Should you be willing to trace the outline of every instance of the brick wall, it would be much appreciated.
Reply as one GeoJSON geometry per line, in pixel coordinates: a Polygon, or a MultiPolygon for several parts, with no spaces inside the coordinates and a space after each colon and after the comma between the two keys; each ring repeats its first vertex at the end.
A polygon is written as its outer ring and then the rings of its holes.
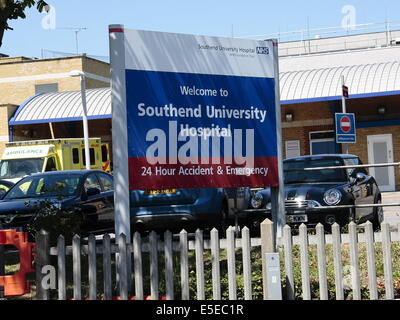
{"type": "Polygon", "coordinates": [[[3,154],[5,142],[9,142],[9,130],[8,121],[17,108],[19,106],[10,104],[5,104],[1,105],[0,103],[0,159],[2,155],[3,154]]]}
{"type": "MultiPolygon", "coordinates": [[[[35,94],[35,85],[42,84],[57,83],[59,92],[63,91],[80,90],[80,77],[52,78],[45,78],[53,74],[66,73],[75,70],[83,71],[107,78],[110,78],[110,68],[108,63],[100,61],[84,56],[78,56],[76,57],[66,57],[50,59],[31,59],[23,57],[10,57],[0,58],[0,79],[4,80],[0,84],[0,157],[4,149],[4,144],[8,139],[8,121],[18,105],[19,105],[35,94]],[[26,77],[36,76],[37,78],[32,80],[26,77]]],[[[48,123],[41,125],[14,126],[14,140],[20,140],[50,138],[50,131],[48,123]]],[[[71,130],[71,126],[67,129],[63,129],[57,125],[53,125],[56,136],[70,137],[79,134],[71,130]]],[[[87,78],[86,85],[88,89],[95,88],[108,87],[109,83],[87,78]]]]}
{"type": "Polygon", "coordinates": [[[286,122],[285,115],[289,112],[293,114],[293,121],[295,122],[311,120],[318,119],[330,119],[332,116],[327,102],[316,102],[314,103],[307,103],[284,105],[281,106],[281,118],[283,123],[286,122]]]}
{"type": "Polygon", "coordinates": [[[328,103],[324,102],[316,102],[318,103],[302,104],[282,105],[282,113],[281,111],[282,122],[283,157],[286,158],[285,141],[290,140],[300,140],[300,154],[301,156],[310,154],[310,144],[309,133],[317,131],[327,131],[334,130],[333,117],[330,111],[328,103]],[[286,121],[285,113],[293,113],[293,121],[286,121]]]}
{"type": "MultiPolygon", "coordinates": [[[[59,91],[63,91],[80,90],[80,77],[52,78],[44,78],[48,75],[62,73],[67,73],[74,70],[78,70],[87,72],[109,78],[110,74],[109,64],[104,62],[89,58],[85,56],[79,56],[77,57],[66,57],[60,58],[35,60],[29,59],[4,58],[0,60],[0,79],[8,78],[7,82],[0,82],[0,104],[10,103],[19,105],[27,99],[35,94],[35,85],[42,84],[57,83],[59,91]],[[30,80],[24,80],[25,77],[37,76],[40,79],[30,80]]],[[[87,78],[87,88],[109,87],[109,83],[87,78]]]]}

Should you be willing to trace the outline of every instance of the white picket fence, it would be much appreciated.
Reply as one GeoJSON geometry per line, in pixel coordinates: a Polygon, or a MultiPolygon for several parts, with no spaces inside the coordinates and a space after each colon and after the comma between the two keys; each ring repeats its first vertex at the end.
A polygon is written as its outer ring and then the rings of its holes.
{"type": "MultiPolygon", "coordinates": [[[[61,299],[113,299],[116,295],[120,299],[161,299],[199,299],[229,300],[263,298],[254,294],[254,287],[260,285],[261,269],[254,259],[260,259],[268,249],[260,244],[270,241],[274,234],[267,234],[261,225],[261,238],[251,238],[249,228],[242,228],[240,238],[235,238],[235,231],[233,227],[227,229],[225,239],[220,239],[218,231],[214,228],[209,234],[209,239],[205,239],[203,231],[197,230],[192,241],[185,230],[174,236],[168,230],[161,237],[152,231],[148,237],[143,237],[138,233],[133,234],[132,241],[127,243],[125,236],[121,235],[116,243],[112,242],[109,235],[104,235],[100,243],[92,235],[82,245],[79,236],[73,237],[72,246],[66,246],[63,236],[58,237],[57,247],[44,248],[39,238],[38,244],[38,265],[51,261],[50,256],[57,260],[57,292],[53,291],[51,297],[48,290],[38,287],[38,296],[42,299],[56,298],[61,299]],[[83,277],[88,288],[88,297],[82,297],[83,277]],[[72,296],[67,296],[67,287],[72,287],[72,296]]],[[[362,250],[366,251],[369,299],[378,299],[377,276],[376,265],[377,243],[381,243],[384,274],[385,299],[395,299],[393,283],[393,262],[400,257],[393,257],[391,251],[393,245],[397,245],[400,240],[399,232],[390,232],[388,223],[382,223],[382,231],[374,234],[371,223],[365,223],[365,233],[357,233],[358,226],[350,222],[347,234],[340,234],[339,226],[333,225],[331,234],[325,234],[322,224],[317,226],[315,235],[310,235],[305,225],[300,226],[298,235],[293,235],[290,226],[284,226],[282,239],[278,239],[277,247],[281,257],[281,266],[282,290],[286,299],[331,299],[344,300],[351,293],[352,299],[359,300],[363,298],[359,256],[362,250]],[[328,254],[333,257],[335,296],[329,296],[327,269],[328,254]],[[317,257],[318,280],[318,297],[315,292],[315,280],[310,273],[310,267],[317,257]],[[343,254],[346,246],[350,256],[349,263],[344,261],[343,254]],[[301,269],[301,284],[295,275],[301,269]],[[295,258],[295,250],[299,256],[295,258]],[[349,268],[350,274],[346,275],[349,268]],[[313,249],[315,254],[311,255],[313,249]]],[[[40,273],[36,284],[41,283],[40,273]]],[[[262,223],[273,224],[267,220],[262,223]]]]}
{"type": "Polygon", "coordinates": [[[323,225],[316,226],[316,236],[308,236],[306,225],[301,225],[299,229],[299,235],[295,237],[291,236],[291,228],[285,225],[283,233],[283,243],[285,276],[287,280],[286,290],[288,299],[294,299],[293,253],[293,245],[298,245],[300,250],[302,300],[310,300],[312,296],[310,281],[310,259],[309,261],[310,246],[316,245],[318,270],[319,298],[323,300],[328,300],[327,258],[326,254],[328,245],[332,246],[332,252],[334,268],[335,300],[341,300],[345,299],[344,290],[345,285],[350,289],[354,300],[362,300],[359,257],[363,250],[366,254],[369,298],[373,300],[378,299],[377,278],[376,264],[377,251],[376,247],[377,243],[381,243],[384,274],[385,299],[394,299],[393,274],[392,268],[394,260],[398,261],[400,256],[392,256],[392,245],[396,243],[400,246],[400,232],[390,232],[390,227],[388,223],[382,223],[380,232],[374,233],[371,222],[364,223],[364,233],[357,233],[358,226],[352,221],[348,227],[348,234],[341,234],[339,226],[335,223],[332,227],[332,233],[328,235],[324,234],[323,225]],[[345,266],[343,260],[343,249],[346,244],[349,248],[350,261],[345,266]],[[344,273],[344,267],[350,270],[349,278],[344,273]],[[350,281],[350,285],[345,283],[350,281]]]}

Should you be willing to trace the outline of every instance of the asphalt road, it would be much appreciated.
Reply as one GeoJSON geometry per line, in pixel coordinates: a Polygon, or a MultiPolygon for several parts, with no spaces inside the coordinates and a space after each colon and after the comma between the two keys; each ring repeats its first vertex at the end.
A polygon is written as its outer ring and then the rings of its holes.
{"type": "MultiPolygon", "coordinates": [[[[385,207],[383,208],[384,212],[384,221],[388,222],[390,224],[392,232],[393,231],[398,230],[398,229],[400,222],[400,206],[391,206],[389,207],[385,207]]],[[[400,192],[382,192],[382,203],[400,203],[400,192]]]]}

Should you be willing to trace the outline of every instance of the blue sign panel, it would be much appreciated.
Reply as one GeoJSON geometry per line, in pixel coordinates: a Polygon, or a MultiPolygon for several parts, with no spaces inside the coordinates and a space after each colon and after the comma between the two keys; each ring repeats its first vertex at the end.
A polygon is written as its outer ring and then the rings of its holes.
{"type": "Polygon", "coordinates": [[[279,182],[278,169],[277,112],[279,108],[276,93],[278,87],[276,67],[277,63],[276,44],[272,41],[260,41],[175,34],[124,29],[125,60],[121,69],[121,89],[117,80],[113,82],[114,97],[120,96],[121,105],[119,110],[113,107],[113,136],[115,140],[122,139],[121,151],[116,153],[118,163],[129,168],[124,174],[124,179],[129,180],[129,189],[244,187],[278,186],[279,182]],[[120,117],[114,112],[122,109],[120,117]]]}
{"type": "Polygon", "coordinates": [[[222,186],[277,184],[275,179],[277,150],[276,143],[276,129],[274,79],[264,78],[144,71],[126,70],[127,87],[136,89],[127,91],[127,105],[128,151],[130,174],[130,184],[137,188],[150,188],[156,180],[158,185],[173,187],[207,187],[211,184],[222,186]],[[236,158],[240,159],[249,152],[254,160],[254,166],[257,171],[240,174],[232,174],[233,170],[237,170],[235,163],[236,158]],[[198,168],[198,174],[190,175],[184,172],[198,168]],[[146,179],[146,171],[152,172],[151,179],[146,179]],[[163,169],[176,174],[161,174],[163,169]],[[207,180],[201,178],[207,174],[207,180]],[[256,175],[261,169],[265,171],[256,175]]]}
{"type": "Polygon", "coordinates": [[[352,113],[335,113],[336,140],[336,143],[355,143],[356,141],[355,115],[352,113]]]}

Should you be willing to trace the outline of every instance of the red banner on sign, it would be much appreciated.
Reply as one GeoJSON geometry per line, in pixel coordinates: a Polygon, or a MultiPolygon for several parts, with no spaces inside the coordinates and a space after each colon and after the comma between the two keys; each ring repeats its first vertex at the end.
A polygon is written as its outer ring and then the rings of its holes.
{"type": "Polygon", "coordinates": [[[210,158],[209,164],[196,164],[190,163],[185,165],[181,164],[149,164],[148,159],[144,157],[141,158],[129,157],[129,179],[130,189],[152,189],[158,185],[164,188],[209,188],[213,186],[218,187],[242,187],[253,186],[257,187],[274,186],[278,185],[278,178],[277,157],[255,157],[253,167],[240,166],[235,164],[225,164],[223,158],[218,159],[210,158]]]}

